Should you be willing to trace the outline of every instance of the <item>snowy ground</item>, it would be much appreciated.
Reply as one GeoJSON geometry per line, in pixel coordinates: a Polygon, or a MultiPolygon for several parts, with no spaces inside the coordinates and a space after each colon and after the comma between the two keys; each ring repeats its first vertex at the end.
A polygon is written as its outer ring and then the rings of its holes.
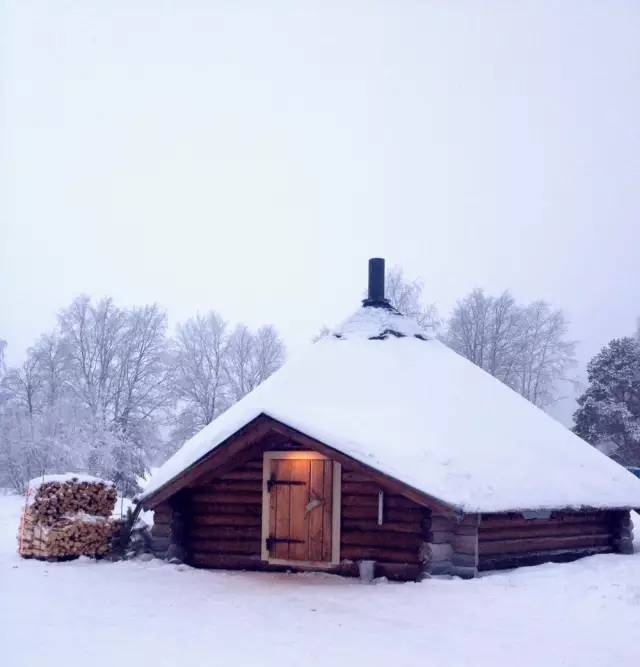
{"type": "Polygon", "coordinates": [[[86,560],[57,564],[20,560],[15,552],[15,536],[22,499],[0,494],[0,665],[9,667],[149,665],[153,667],[214,665],[263,666],[290,664],[318,665],[475,666],[619,666],[640,664],[640,554],[629,556],[608,555],[589,558],[572,564],[542,566],[486,576],[474,581],[432,580],[417,584],[391,584],[365,585],[331,576],[209,572],[154,561],[111,564],[86,560]]]}

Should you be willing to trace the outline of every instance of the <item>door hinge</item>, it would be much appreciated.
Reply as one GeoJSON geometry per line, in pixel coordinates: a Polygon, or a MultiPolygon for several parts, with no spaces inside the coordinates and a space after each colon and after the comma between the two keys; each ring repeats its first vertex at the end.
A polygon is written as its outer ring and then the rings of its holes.
{"type": "Polygon", "coordinates": [[[305,542],[304,540],[300,540],[287,538],[280,538],[270,537],[266,539],[266,546],[268,551],[271,551],[276,544],[304,544],[305,542]]]}
{"type": "Polygon", "coordinates": [[[267,488],[268,492],[271,492],[272,488],[277,485],[288,486],[302,486],[307,484],[303,481],[285,480],[280,480],[275,478],[275,476],[271,476],[271,478],[267,482],[267,488]]]}

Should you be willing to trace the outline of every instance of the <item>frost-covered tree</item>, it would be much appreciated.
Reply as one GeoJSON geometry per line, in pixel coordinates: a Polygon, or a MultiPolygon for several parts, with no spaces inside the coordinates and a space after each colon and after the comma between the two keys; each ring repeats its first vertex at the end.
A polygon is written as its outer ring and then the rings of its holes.
{"type": "Polygon", "coordinates": [[[93,304],[88,297],[80,297],[60,313],[58,325],[55,330],[43,336],[27,352],[25,361],[19,368],[9,369],[2,381],[2,403],[0,407],[0,469],[10,470],[11,485],[19,489],[31,478],[46,473],[82,470],[116,481],[121,491],[130,494],[137,490],[137,478],[143,475],[149,460],[159,443],[160,418],[173,401],[168,380],[170,367],[166,335],[166,316],[155,305],[121,310],[108,298],[93,304]]]}
{"type": "Polygon", "coordinates": [[[414,318],[424,330],[436,330],[439,325],[437,310],[434,304],[426,302],[424,298],[424,284],[421,279],[406,279],[403,268],[396,266],[386,272],[385,283],[385,296],[396,309],[405,315],[414,318]]]}
{"type": "Polygon", "coordinates": [[[89,471],[119,482],[124,493],[133,493],[137,488],[137,478],[144,473],[150,456],[159,443],[157,432],[157,418],[172,400],[168,382],[170,366],[166,335],[166,315],[155,305],[122,310],[107,298],[94,304],[87,296],[75,300],[59,317],[61,342],[65,355],[69,389],[85,412],[89,471]]]}
{"type": "Polygon", "coordinates": [[[284,346],[275,328],[270,325],[263,326],[255,333],[251,332],[245,325],[239,324],[231,333],[225,366],[232,403],[239,400],[269,377],[276,370],[284,363],[284,346]]]}
{"type": "Polygon", "coordinates": [[[174,397],[177,403],[176,424],[173,436],[177,442],[182,442],[210,422],[229,405],[229,384],[225,364],[227,354],[229,347],[229,339],[226,322],[216,312],[211,312],[204,316],[199,315],[178,326],[174,346],[174,371],[172,382],[174,397]]]}
{"type": "Polygon", "coordinates": [[[562,311],[553,309],[543,300],[525,306],[517,304],[508,291],[496,297],[488,295],[481,289],[476,289],[457,303],[443,333],[443,341],[457,352],[502,381],[539,407],[548,407],[557,397],[557,386],[559,381],[565,379],[567,371],[575,364],[574,353],[575,342],[566,340],[567,323],[562,311]]]}
{"type": "Polygon", "coordinates": [[[172,384],[176,405],[173,430],[169,449],[174,449],[266,379],[283,364],[285,352],[282,340],[273,326],[264,326],[253,332],[245,325],[239,324],[232,330],[219,314],[211,312],[204,316],[199,315],[178,326],[173,351],[173,375],[172,384]]]}
{"type": "Polygon", "coordinates": [[[578,400],[579,407],[574,416],[575,423],[574,432],[624,465],[640,466],[640,342],[633,338],[627,337],[613,340],[594,357],[588,365],[588,387],[578,400]]]}

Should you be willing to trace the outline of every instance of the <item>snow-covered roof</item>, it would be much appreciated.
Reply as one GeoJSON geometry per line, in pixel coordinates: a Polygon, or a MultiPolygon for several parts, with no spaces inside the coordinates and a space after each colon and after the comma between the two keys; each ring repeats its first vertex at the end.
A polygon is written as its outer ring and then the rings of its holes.
{"type": "Polygon", "coordinates": [[[426,340],[423,331],[410,319],[384,308],[363,307],[331,333],[287,363],[269,379],[195,435],[152,476],[142,495],[146,498],[262,413],[271,417],[405,483],[466,512],[590,507],[615,508],[640,506],[640,480],[493,377],[436,340],[426,340]]]}

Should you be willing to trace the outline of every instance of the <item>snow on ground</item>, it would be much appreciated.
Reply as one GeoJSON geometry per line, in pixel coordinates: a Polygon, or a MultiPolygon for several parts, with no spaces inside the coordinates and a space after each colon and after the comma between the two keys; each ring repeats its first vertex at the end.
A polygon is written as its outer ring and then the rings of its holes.
{"type": "Polygon", "coordinates": [[[201,571],[158,561],[113,563],[84,560],[55,564],[19,559],[15,552],[15,538],[22,497],[0,496],[0,665],[23,667],[46,664],[50,667],[97,667],[118,665],[191,666],[232,664],[244,667],[290,664],[320,665],[413,666],[537,666],[637,666],[640,655],[640,556],[600,555],[571,564],[545,565],[486,576],[474,581],[435,579],[416,584],[364,584],[327,575],[285,575],[201,571]]]}

